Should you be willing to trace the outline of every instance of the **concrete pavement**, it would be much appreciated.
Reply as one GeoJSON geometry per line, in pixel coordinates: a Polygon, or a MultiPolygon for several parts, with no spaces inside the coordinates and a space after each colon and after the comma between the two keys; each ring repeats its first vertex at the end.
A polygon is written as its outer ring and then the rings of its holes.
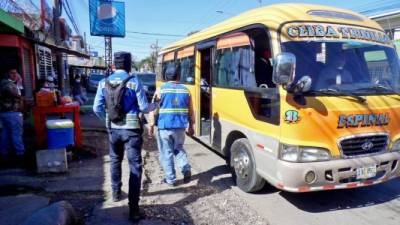
{"type": "MultiPolygon", "coordinates": [[[[147,218],[139,223],[144,225],[185,224],[256,224],[291,225],[296,224],[319,225],[342,225],[355,224],[370,225],[375,224],[396,225],[400,224],[400,179],[394,180],[380,185],[357,189],[295,194],[283,192],[269,186],[255,194],[247,194],[238,189],[233,183],[228,169],[225,165],[225,160],[209,149],[188,137],[185,145],[193,170],[193,181],[188,184],[182,184],[174,188],[162,184],[163,174],[158,162],[157,150],[154,139],[146,141],[143,147],[144,168],[143,185],[141,204],[147,218]]],[[[104,125],[88,112],[82,118],[82,124],[89,130],[97,126],[100,132],[83,132],[84,147],[96,153],[98,157],[77,157],[70,165],[69,173],[58,175],[36,175],[30,172],[14,169],[0,171],[0,189],[5,186],[17,188],[13,193],[18,193],[18,187],[28,188],[25,192],[38,194],[41,199],[53,202],[67,199],[77,210],[80,217],[88,224],[129,224],[127,200],[128,168],[126,159],[123,164],[123,187],[124,197],[123,201],[116,203],[109,201],[110,184],[107,134],[103,131],[104,125]]],[[[3,207],[0,199],[0,224],[19,224],[17,223],[4,223],[5,217],[1,215],[16,215],[3,207]]],[[[17,194],[12,198],[20,198],[17,194]]],[[[178,172],[178,179],[182,178],[178,172]]]]}
{"type": "Polygon", "coordinates": [[[20,224],[32,214],[37,211],[49,204],[49,198],[44,197],[31,194],[23,194],[21,195],[0,197],[0,224],[5,225],[9,225],[20,224]]]}
{"type": "MultiPolygon", "coordinates": [[[[378,224],[393,225],[400,225],[400,179],[396,179],[380,185],[356,189],[340,190],[335,190],[322,192],[304,193],[293,193],[283,192],[267,185],[264,189],[255,194],[251,194],[245,193],[233,185],[232,179],[223,179],[225,185],[232,186],[232,190],[254,210],[261,216],[265,218],[270,225],[292,225],[296,224],[319,225],[347,225],[351,224],[364,225],[374,225],[378,224]]],[[[216,166],[225,166],[225,160],[201,145],[197,143],[189,144],[188,149],[193,164],[197,165],[203,171],[207,171],[216,166]]],[[[231,178],[230,174],[225,174],[224,176],[231,178]]]]}

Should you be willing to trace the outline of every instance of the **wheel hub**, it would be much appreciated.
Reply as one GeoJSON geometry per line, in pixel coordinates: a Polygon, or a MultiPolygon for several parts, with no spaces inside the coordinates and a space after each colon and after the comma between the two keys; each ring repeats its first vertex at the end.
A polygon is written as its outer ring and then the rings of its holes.
{"type": "Polygon", "coordinates": [[[245,179],[248,177],[249,173],[249,168],[250,160],[248,155],[245,150],[241,149],[238,151],[237,151],[233,158],[233,164],[235,171],[236,175],[243,179],[245,179]]]}

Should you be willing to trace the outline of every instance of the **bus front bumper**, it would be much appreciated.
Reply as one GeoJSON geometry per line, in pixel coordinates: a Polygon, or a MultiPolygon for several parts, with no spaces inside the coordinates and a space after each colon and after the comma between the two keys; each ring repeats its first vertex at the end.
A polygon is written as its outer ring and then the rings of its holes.
{"type": "Polygon", "coordinates": [[[277,174],[278,181],[275,186],[280,189],[291,192],[304,192],[340,189],[354,188],[372,185],[384,182],[390,179],[400,176],[400,152],[390,152],[382,154],[364,157],[341,159],[335,159],[328,161],[318,162],[296,163],[278,160],[277,167],[277,174]],[[306,175],[311,173],[315,173],[315,179],[311,182],[306,183],[306,175]],[[369,172],[366,176],[362,172],[372,167],[376,167],[375,175],[369,172]]]}

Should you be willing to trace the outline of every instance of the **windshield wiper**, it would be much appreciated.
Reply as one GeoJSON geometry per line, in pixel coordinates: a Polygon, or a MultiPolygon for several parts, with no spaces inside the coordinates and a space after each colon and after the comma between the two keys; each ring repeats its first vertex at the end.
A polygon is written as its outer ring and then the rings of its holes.
{"type": "Polygon", "coordinates": [[[377,84],[376,85],[368,87],[356,89],[359,90],[376,90],[374,91],[384,90],[390,92],[394,93],[392,94],[400,95],[400,93],[397,92],[393,89],[389,87],[383,85],[377,84]]]}
{"type": "Polygon", "coordinates": [[[351,97],[363,103],[366,102],[366,98],[359,96],[351,92],[342,92],[336,89],[328,88],[324,89],[322,89],[308,92],[314,94],[322,94],[330,96],[347,97],[351,97]]]}

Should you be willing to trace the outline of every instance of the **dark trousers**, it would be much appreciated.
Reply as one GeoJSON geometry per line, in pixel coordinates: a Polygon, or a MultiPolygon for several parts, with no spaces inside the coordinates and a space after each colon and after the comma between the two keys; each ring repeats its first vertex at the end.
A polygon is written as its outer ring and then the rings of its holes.
{"type": "Polygon", "coordinates": [[[143,141],[142,138],[142,131],[139,129],[135,130],[117,129],[109,129],[110,153],[111,181],[112,188],[114,192],[120,189],[122,185],[121,178],[122,170],[121,166],[125,150],[128,159],[130,171],[129,184],[129,205],[133,207],[138,207],[141,186],[142,164],[141,149],[143,141]]]}

